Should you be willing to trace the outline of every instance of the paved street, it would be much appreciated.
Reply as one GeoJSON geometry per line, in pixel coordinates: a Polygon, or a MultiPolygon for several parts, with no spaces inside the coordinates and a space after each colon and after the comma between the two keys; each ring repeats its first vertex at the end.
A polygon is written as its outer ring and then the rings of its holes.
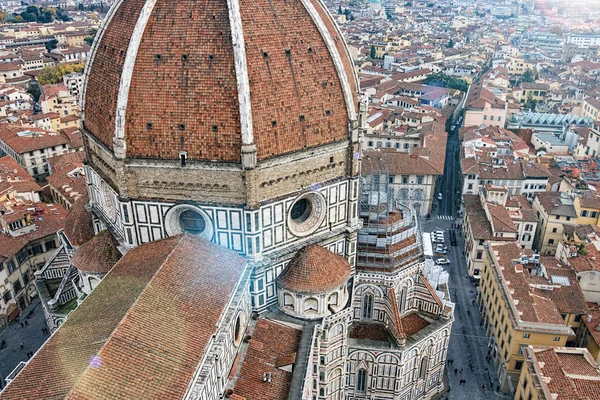
{"type": "Polygon", "coordinates": [[[448,260],[452,263],[446,267],[450,274],[449,286],[451,299],[456,305],[454,314],[455,320],[452,330],[447,359],[454,361],[447,368],[447,376],[450,389],[444,396],[450,400],[469,400],[499,398],[511,399],[511,396],[496,392],[496,388],[499,384],[492,364],[485,361],[488,340],[483,329],[479,324],[480,316],[477,306],[473,304],[476,294],[476,288],[467,276],[466,262],[463,254],[464,242],[459,230],[454,228],[457,236],[457,246],[450,246],[448,232],[454,222],[462,223],[461,219],[457,218],[460,201],[460,174],[458,132],[453,132],[449,135],[444,176],[439,180],[437,193],[442,193],[443,199],[430,219],[423,223],[424,231],[429,232],[438,229],[445,230],[446,244],[449,248],[448,260]],[[460,385],[460,379],[466,379],[466,384],[460,385]]]}
{"type": "Polygon", "coordinates": [[[15,321],[7,327],[4,331],[0,332],[0,343],[3,339],[6,343],[6,347],[0,350],[0,387],[4,388],[5,384],[4,380],[9,373],[17,366],[19,362],[28,360],[27,353],[31,352],[35,353],[43,344],[50,335],[42,333],[42,328],[45,328],[44,314],[40,303],[37,298],[20,316],[19,321],[22,322],[27,321],[27,325],[21,327],[20,323],[15,321]],[[22,342],[24,347],[19,346],[22,342]]]}

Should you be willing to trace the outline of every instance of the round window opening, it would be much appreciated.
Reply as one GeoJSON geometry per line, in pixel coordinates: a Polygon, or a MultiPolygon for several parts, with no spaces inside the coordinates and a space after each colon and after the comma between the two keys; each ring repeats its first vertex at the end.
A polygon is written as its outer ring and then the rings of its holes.
{"type": "Polygon", "coordinates": [[[238,314],[234,327],[234,342],[237,347],[240,343],[242,338],[241,317],[240,314],[239,316],[238,314]]]}
{"type": "Polygon", "coordinates": [[[297,201],[293,206],[291,212],[291,216],[292,220],[296,223],[302,223],[306,221],[310,216],[312,212],[312,204],[308,199],[304,198],[297,201]]]}
{"type": "Polygon", "coordinates": [[[185,210],[180,214],[179,218],[179,222],[180,226],[183,231],[188,232],[195,235],[200,235],[205,231],[206,227],[206,222],[203,217],[197,212],[193,210],[185,210]]]}
{"type": "Polygon", "coordinates": [[[178,205],[171,208],[167,213],[165,217],[165,227],[168,235],[172,236],[186,233],[198,236],[208,240],[212,240],[213,234],[213,225],[210,217],[201,209],[192,205],[178,205]]]}
{"type": "Polygon", "coordinates": [[[325,217],[325,212],[326,206],[325,199],[320,194],[313,192],[303,195],[294,202],[289,210],[288,219],[288,225],[291,232],[297,236],[305,236],[310,234],[317,230],[322,223],[325,217]]]}

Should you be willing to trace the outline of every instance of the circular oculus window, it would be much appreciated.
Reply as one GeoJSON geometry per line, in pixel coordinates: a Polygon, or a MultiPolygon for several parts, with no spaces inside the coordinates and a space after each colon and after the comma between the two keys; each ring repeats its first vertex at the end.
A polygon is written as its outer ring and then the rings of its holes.
{"type": "Polygon", "coordinates": [[[169,236],[185,233],[185,232],[211,240],[213,235],[213,228],[210,219],[206,213],[195,206],[187,205],[178,205],[169,210],[166,216],[166,229],[169,236]]]}
{"type": "Polygon", "coordinates": [[[288,219],[288,225],[291,232],[297,236],[305,236],[310,234],[317,230],[322,223],[325,217],[326,202],[323,196],[315,192],[311,192],[303,195],[296,199],[289,210],[288,219]]]}

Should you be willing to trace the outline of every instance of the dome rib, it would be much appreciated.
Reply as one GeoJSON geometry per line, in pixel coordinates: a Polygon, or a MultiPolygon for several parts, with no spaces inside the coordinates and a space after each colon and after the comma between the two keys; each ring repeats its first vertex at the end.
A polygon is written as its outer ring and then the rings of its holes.
{"type": "Polygon", "coordinates": [[[341,57],[329,31],[326,26],[324,21],[314,5],[311,2],[311,0],[301,0],[302,3],[311,17],[325,41],[327,47],[331,56],[339,78],[344,95],[348,114],[348,118],[353,122],[356,118],[356,110],[353,104],[353,97],[350,91],[349,77],[347,76],[341,57]]]}
{"type": "Polygon", "coordinates": [[[338,288],[346,282],[351,274],[351,267],[346,258],[335,254],[328,250],[316,244],[307,246],[299,250],[279,276],[278,275],[277,282],[278,286],[295,293],[314,294],[327,292],[338,288]]]}
{"type": "MultiPolygon", "coordinates": [[[[135,63],[143,35],[157,0],[147,0],[144,4],[135,25],[129,45],[126,51],[122,74],[120,81],[116,107],[115,128],[115,137],[122,140],[125,136],[125,131],[126,111],[128,102],[132,76],[135,63]]],[[[125,154],[126,149],[123,149],[123,157],[125,154]]],[[[125,146],[125,142],[121,145],[125,146]]]]}
{"type": "Polygon", "coordinates": [[[257,161],[350,139],[352,122],[356,120],[358,97],[355,72],[348,51],[332,18],[319,0],[184,0],[175,2],[168,0],[118,0],[100,29],[86,72],[87,79],[84,85],[84,129],[119,158],[178,160],[182,151],[190,161],[215,161],[246,164],[241,155],[253,152],[257,161]]]}

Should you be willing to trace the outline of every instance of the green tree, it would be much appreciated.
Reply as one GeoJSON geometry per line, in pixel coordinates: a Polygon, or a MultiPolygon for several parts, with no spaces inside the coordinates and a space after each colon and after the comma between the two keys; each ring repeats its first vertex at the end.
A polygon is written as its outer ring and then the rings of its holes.
{"type": "Polygon", "coordinates": [[[450,39],[447,44],[446,47],[449,48],[453,48],[455,44],[453,40],[454,39],[450,39]]]}
{"type": "Polygon", "coordinates": [[[84,63],[79,63],[77,64],[61,64],[54,66],[46,67],[41,70],[38,79],[39,84],[43,85],[48,84],[58,83],[62,81],[62,77],[67,74],[73,72],[82,72],[84,68],[84,63]]]}
{"type": "Polygon", "coordinates": [[[534,82],[535,80],[535,76],[534,72],[529,69],[527,69],[524,73],[521,80],[523,82],[534,82]]]}
{"type": "Polygon", "coordinates": [[[371,45],[370,50],[370,58],[372,59],[376,59],[376,49],[374,45],[371,45]]]}
{"type": "Polygon", "coordinates": [[[339,15],[343,14],[343,11],[340,3],[338,10],[338,14],[341,14],[339,15]]]}
{"type": "Polygon", "coordinates": [[[27,92],[33,97],[36,102],[38,101],[40,96],[41,96],[41,90],[38,84],[32,84],[27,90],[27,92]]]}
{"type": "Polygon", "coordinates": [[[62,75],[59,69],[55,66],[50,66],[42,69],[38,77],[38,81],[41,85],[57,83],[62,80],[62,75]]]}
{"type": "Polygon", "coordinates": [[[456,78],[451,77],[441,72],[439,73],[430,75],[422,82],[426,84],[459,90],[463,92],[467,92],[468,88],[468,84],[464,80],[456,78]]]}
{"type": "Polygon", "coordinates": [[[48,52],[51,52],[52,50],[57,48],[58,41],[55,39],[53,39],[45,43],[45,46],[48,52]]]}

